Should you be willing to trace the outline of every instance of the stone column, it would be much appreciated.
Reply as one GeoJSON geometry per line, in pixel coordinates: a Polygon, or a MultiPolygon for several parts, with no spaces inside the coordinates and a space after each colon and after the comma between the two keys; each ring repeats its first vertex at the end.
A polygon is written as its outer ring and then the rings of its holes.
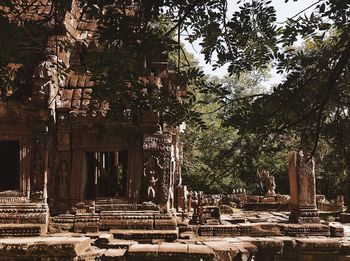
{"type": "Polygon", "coordinates": [[[296,152],[297,151],[292,151],[288,153],[289,159],[289,172],[290,194],[290,203],[291,213],[289,219],[290,223],[319,223],[320,221],[316,203],[316,193],[315,170],[315,164],[313,159],[308,160],[308,156],[304,155],[302,151],[296,152]]]}
{"type": "MultiPolygon", "coordinates": [[[[170,193],[171,159],[171,145],[172,137],[170,133],[165,133],[159,134],[148,135],[145,135],[143,147],[144,151],[144,157],[146,160],[152,158],[157,159],[157,164],[155,164],[156,169],[152,169],[156,174],[156,182],[154,182],[155,198],[153,203],[159,204],[160,210],[163,214],[169,212],[170,208],[170,193]]],[[[144,191],[147,192],[147,187],[150,185],[149,180],[150,177],[147,177],[147,171],[145,168],[144,176],[144,191]]],[[[148,164],[146,161],[144,167],[144,169],[148,164]]],[[[145,197],[147,194],[145,192],[145,197]]]]}

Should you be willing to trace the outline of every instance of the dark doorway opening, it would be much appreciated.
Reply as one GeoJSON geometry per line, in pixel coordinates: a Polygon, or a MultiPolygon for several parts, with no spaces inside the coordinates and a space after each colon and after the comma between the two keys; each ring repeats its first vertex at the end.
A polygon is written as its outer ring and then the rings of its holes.
{"type": "Polygon", "coordinates": [[[0,173],[0,191],[11,190],[20,190],[20,150],[19,141],[1,140],[0,143],[0,168],[1,166],[0,173]]]}
{"type": "Polygon", "coordinates": [[[87,166],[87,178],[85,192],[85,199],[94,199],[104,197],[125,197],[127,194],[127,186],[128,164],[128,150],[122,150],[111,152],[86,152],[87,166]]]}

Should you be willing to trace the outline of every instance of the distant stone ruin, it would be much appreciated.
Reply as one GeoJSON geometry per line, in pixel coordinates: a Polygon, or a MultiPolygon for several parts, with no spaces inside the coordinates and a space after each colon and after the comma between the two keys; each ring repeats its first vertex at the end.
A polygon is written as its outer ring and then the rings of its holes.
{"type": "Polygon", "coordinates": [[[276,195],[275,189],[276,189],[275,179],[274,176],[269,173],[269,171],[265,170],[259,170],[258,169],[257,174],[260,180],[260,182],[263,188],[265,189],[266,193],[265,195],[268,196],[272,196],[276,195]]]}

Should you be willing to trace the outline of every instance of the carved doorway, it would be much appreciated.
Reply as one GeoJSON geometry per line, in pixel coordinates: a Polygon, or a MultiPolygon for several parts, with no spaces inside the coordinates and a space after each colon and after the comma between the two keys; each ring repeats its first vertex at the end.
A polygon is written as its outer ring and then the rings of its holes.
{"type": "Polygon", "coordinates": [[[19,141],[9,140],[0,140],[0,191],[13,190],[20,190],[20,148],[19,141]]]}
{"type": "Polygon", "coordinates": [[[89,199],[106,198],[126,197],[127,195],[128,160],[128,150],[121,150],[110,152],[86,152],[86,171],[87,176],[85,190],[85,199],[89,199]]]}

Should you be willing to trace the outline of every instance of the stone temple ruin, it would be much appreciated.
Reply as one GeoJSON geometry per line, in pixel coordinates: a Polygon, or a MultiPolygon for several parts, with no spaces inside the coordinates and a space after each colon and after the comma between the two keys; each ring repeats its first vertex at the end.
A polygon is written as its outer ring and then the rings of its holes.
{"type": "MultiPolygon", "coordinates": [[[[205,195],[200,192],[188,191],[181,183],[182,144],[179,135],[181,128],[165,128],[160,132],[156,115],[146,114],[136,124],[126,116],[118,120],[107,120],[108,102],[93,100],[94,83],[89,75],[73,71],[63,79],[57,79],[57,69],[54,65],[58,59],[68,67],[80,66],[81,61],[79,48],[70,52],[57,52],[55,39],[67,39],[73,43],[92,39],[97,24],[87,19],[81,19],[77,3],[73,1],[72,11],[66,14],[60,25],[59,33],[49,26],[47,35],[39,39],[35,47],[24,45],[23,51],[30,51],[38,58],[31,76],[21,84],[29,91],[27,99],[12,98],[1,100],[0,106],[0,260],[156,260],[350,260],[350,244],[347,226],[340,223],[321,221],[319,208],[323,207],[338,213],[342,212],[344,200],[340,197],[336,206],[330,206],[316,200],[314,162],[307,161],[302,152],[291,152],[289,156],[289,175],[291,196],[276,194],[273,176],[266,172],[260,176],[265,180],[267,191],[266,196],[250,195],[242,188],[235,190],[232,195],[205,195]],[[242,211],[235,210],[232,206],[241,207],[242,211]]],[[[149,58],[149,65],[154,73],[151,80],[158,84],[168,76],[166,53],[161,51],[158,55],[149,58]]],[[[26,20],[41,20],[49,13],[53,3],[46,0],[36,0],[33,8],[21,13],[26,20]]],[[[18,65],[10,63],[9,68],[16,69],[18,65]]]]}
{"type": "MultiPolygon", "coordinates": [[[[91,97],[95,86],[90,75],[79,73],[73,69],[81,66],[80,51],[78,47],[71,52],[57,51],[57,39],[68,39],[75,47],[75,42],[91,40],[96,26],[94,22],[79,18],[79,10],[76,2],[60,24],[60,34],[54,34],[57,29],[48,25],[47,31],[48,36],[38,40],[37,46],[33,48],[23,45],[23,51],[31,51],[33,56],[38,56],[38,62],[34,67],[33,74],[22,85],[31,91],[25,99],[8,98],[0,103],[0,163],[2,167],[0,179],[2,224],[18,224],[18,227],[4,228],[3,233],[23,235],[38,235],[47,232],[49,221],[60,230],[60,224],[74,222],[74,231],[89,232],[97,231],[102,227],[106,228],[118,220],[114,215],[116,210],[135,211],[155,211],[157,204],[161,213],[167,213],[174,208],[174,193],[175,185],[180,179],[180,166],[181,144],[178,137],[179,128],[169,128],[160,133],[157,116],[153,115],[144,115],[136,124],[126,116],[118,120],[107,120],[108,102],[95,100],[91,97]],[[69,74],[62,79],[58,75],[57,60],[72,68],[69,74]],[[56,217],[49,220],[49,214],[56,217]]],[[[23,19],[32,20],[42,20],[52,7],[51,1],[37,1],[31,10],[24,9],[23,19]]],[[[156,57],[150,57],[149,63],[154,74],[149,81],[161,82],[161,75],[167,75],[166,54],[161,53],[156,57]]],[[[19,65],[9,64],[13,68],[19,65]]]]}

